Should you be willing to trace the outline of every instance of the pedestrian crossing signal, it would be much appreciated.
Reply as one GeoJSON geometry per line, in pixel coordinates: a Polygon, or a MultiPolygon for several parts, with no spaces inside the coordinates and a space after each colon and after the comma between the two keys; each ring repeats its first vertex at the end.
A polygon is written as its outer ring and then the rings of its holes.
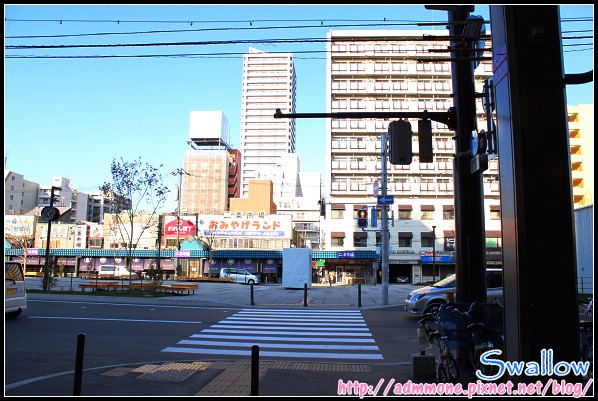
{"type": "Polygon", "coordinates": [[[367,227],[367,221],[368,213],[367,209],[359,209],[357,213],[357,223],[358,227],[363,228],[367,227]]]}

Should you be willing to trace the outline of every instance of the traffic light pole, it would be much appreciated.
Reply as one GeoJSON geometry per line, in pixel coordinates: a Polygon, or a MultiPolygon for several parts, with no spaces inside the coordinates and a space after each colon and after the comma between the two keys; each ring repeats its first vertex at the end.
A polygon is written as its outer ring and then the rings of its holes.
{"type": "MultiPolygon", "coordinates": [[[[389,245],[388,218],[388,205],[381,205],[381,258],[382,280],[382,305],[388,305],[389,265],[388,261],[389,245]]],[[[381,135],[381,190],[382,196],[387,196],[387,133],[383,132],[381,135]]]]}
{"type": "MultiPolygon", "coordinates": [[[[42,287],[44,291],[50,290],[50,252],[51,232],[52,220],[48,220],[47,233],[46,245],[45,256],[45,261],[42,287]]],[[[50,203],[50,207],[54,207],[55,191],[62,189],[59,187],[51,186],[50,203]]]]}

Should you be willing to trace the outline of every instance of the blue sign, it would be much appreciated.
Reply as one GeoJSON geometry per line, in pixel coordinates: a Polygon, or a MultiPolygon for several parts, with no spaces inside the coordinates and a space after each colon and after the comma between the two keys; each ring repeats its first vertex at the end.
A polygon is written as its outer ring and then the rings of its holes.
{"type": "Polygon", "coordinates": [[[175,251],[175,258],[189,258],[190,256],[190,250],[179,250],[175,251]]]}
{"type": "Polygon", "coordinates": [[[371,210],[371,227],[377,227],[377,211],[375,207],[372,207],[371,210]]]}
{"type": "Polygon", "coordinates": [[[338,257],[341,258],[355,258],[355,253],[352,251],[339,251],[338,253],[338,257]]]}
{"type": "Polygon", "coordinates": [[[394,197],[391,195],[381,195],[377,197],[378,201],[377,204],[380,205],[390,205],[394,203],[394,197]]]}
{"type": "Polygon", "coordinates": [[[424,263],[433,263],[433,259],[435,259],[436,264],[437,263],[455,263],[455,259],[451,258],[450,256],[446,256],[442,255],[443,256],[436,255],[435,258],[431,256],[426,256],[422,255],[421,258],[421,262],[424,263]]]}

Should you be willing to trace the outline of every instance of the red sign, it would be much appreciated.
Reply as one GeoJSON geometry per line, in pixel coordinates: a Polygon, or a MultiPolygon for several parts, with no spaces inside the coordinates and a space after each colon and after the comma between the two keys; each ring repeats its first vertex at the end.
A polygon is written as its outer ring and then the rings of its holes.
{"type": "Polygon", "coordinates": [[[187,220],[181,219],[178,222],[178,231],[177,229],[177,220],[175,219],[165,224],[164,230],[164,235],[169,236],[176,236],[178,232],[179,236],[184,236],[195,235],[196,231],[196,228],[194,224],[187,220]]]}

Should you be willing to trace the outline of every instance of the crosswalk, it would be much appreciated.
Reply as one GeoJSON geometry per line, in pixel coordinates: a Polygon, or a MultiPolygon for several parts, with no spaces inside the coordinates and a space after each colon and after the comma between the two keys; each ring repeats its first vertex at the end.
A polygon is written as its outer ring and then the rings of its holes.
{"type": "Polygon", "coordinates": [[[251,346],[258,345],[260,357],[289,359],[326,360],[347,360],[355,362],[357,360],[382,360],[383,358],[359,310],[317,310],[243,309],[237,313],[186,339],[178,342],[176,346],[167,347],[161,351],[166,352],[229,356],[251,356],[251,346]]]}

